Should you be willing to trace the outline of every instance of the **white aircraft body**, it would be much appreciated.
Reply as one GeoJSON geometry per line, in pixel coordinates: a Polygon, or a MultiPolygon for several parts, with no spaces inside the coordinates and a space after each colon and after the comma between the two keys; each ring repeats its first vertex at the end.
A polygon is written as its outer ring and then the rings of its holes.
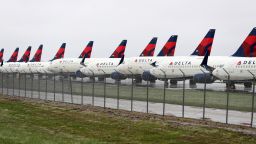
{"type": "Polygon", "coordinates": [[[255,75],[256,77],[256,62],[255,58],[236,58],[238,59],[233,59],[228,62],[225,66],[221,68],[217,68],[214,70],[213,70],[212,74],[216,77],[221,80],[228,80],[228,74],[229,76],[229,80],[235,80],[239,81],[246,80],[252,80],[255,75]]]}
{"type": "MultiPolygon", "coordinates": [[[[45,62],[34,62],[20,63],[15,69],[16,72],[23,73],[46,73],[50,74],[52,73],[49,69],[49,68],[52,63],[52,59],[51,61],[45,62]]],[[[53,60],[58,59],[60,59],[64,57],[65,50],[66,44],[67,43],[63,43],[54,57],[53,60]]]]}
{"type": "Polygon", "coordinates": [[[85,75],[88,76],[94,76],[109,75],[114,72],[116,71],[116,69],[120,62],[121,58],[91,58],[84,61],[84,67],[79,70],[85,75]]]}

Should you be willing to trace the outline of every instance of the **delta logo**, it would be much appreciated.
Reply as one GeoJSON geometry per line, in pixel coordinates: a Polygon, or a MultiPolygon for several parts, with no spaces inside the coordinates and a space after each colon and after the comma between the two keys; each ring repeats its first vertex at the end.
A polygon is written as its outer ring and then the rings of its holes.
{"type": "Polygon", "coordinates": [[[170,65],[191,65],[191,61],[178,61],[176,62],[170,62],[170,65]]]}
{"type": "Polygon", "coordinates": [[[153,62],[153,59],[135,59],[136,64],[137,62],[140,63],[146,63],[153,62]]]}
{"type": "Polygon", "coordinates": [[[239,61],[238,60],[237,65],[242,65],[240,64],[247,65],[252,65],[256,64],[256,61],[254,60],[247,60],[249,61],[245,61],[241,62],[243,61],[239,61]]]}

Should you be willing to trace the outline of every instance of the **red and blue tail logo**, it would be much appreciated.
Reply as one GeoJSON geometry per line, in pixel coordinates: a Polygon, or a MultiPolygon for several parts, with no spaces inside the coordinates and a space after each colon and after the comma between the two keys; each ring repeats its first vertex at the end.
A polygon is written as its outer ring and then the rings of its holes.
{"type": "Polygon", "coordinates": [[[193,53],[190,55],[203,56],[204,56],[207,51],[209,52],[209,56],[210,54],[214,38],[215,33],[215,29],[210,29],[204,38],[200,43],[193,53]]]}
{"type": "Polygon", "coordinates": [[[238,49],[232,56],[241,57],[256,57],[256,28],[253,28],[253,29],[247,37],[242,44],[238,49]]]}
{"type": "Polygon", "coordinates": [[[3,59],[4,49],[1,49],[0,54],[0,62],[3,62],[3,59]]]}
{"type": "Polygon", "coordinates": [[[174,56],[175,48],[176,47],[177,35],[172,35],[161,50],[157,56],[174,56]]]}
{"type": "Polygon", "coordinates": [[[21,58],[18,62],[28,62],[30,57],[31,47],[32,46],[29,46],[21,58]]]}
{"type": "Polygon", "coordinates": [[[6,62],[16,62],[17,60],[19,49],[20,48],[16,48],[15,50],[8,61],[6,62]]]}
{"type": "Polygon", "coordinates": [[[85,58],[83,57],[87,58],[90,58],[91,56],[92,49],[93,45],[93,41],[90,41],[84,49],[82,53],[80,54],[79,58],[85,58]]]}
{"type": "Polygon", "coordinates": [[[41,60],[41,58],[43,46],[42,43],[37,50],[34,56],[30,61],[31,62],[40,62],[41,60]]]}
{"type": "Polygon", "coordinates": [[[140,55],[140,57],[149,56],[153,56],[154,54],[155,49],[157,40],[157,37],[154,37],[146,47],[140,55]]]}
{"type": "Polygon", "coordinates": [[[112,54],[111,54],[110,58],[122,58],[124,55],[125,50],[127,42],[127,40],[123,40],[112,54]]]}
{"type": "Polygon", "coordinates": [[[56,59],[64,58],[65,49],[66,45],[66,43],[63,43],[54,57],[51,61],[52,61],[56,59]]]}

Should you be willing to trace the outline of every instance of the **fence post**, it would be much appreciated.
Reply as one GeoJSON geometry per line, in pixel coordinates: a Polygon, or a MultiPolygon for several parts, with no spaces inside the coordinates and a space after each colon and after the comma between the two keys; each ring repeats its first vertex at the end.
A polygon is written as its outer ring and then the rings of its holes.
{"type": "Polygon", "coordinates": [[[88,69],[92,72],[93,76],[93,80],[92,91],[92,104],[94,107],[94,93],[95,81],[95,77],[94,72],[90,69],[88,69]]]}
{"type": "Polygon", "coordinates": [[[83,106],[83,76],[81,74],[81,103],[83,106]]]}
{"type": "Polygon", "coordinates": [[[55,81],[56,83],[55,78],[55,72],[53,75],[54,87],[53,92],[54,90],[54,102],[55,100],[55,95],[56,97],[55,93],[56,89],[55,81]]]}
{"type": "Polygon", "coordinates": [[[33,78],[34,80],[33,76],[35,75],[31,74],[30,77],[31,75],[31,98],[33,98],[33,78]]]}
{"type": "Polygon", "coordinates": [[[149,81],[148,79],[147,81],[147,94],[146,92],[147,98],[146,97],[147,101],[147,105],[146,110],[148,115],[149,107],[149,83],[148,85],[149,81]]]}
{"type": "Polygon", "coordinates": [[[22,96],[20,94],[20,83],[21,77],[21,73],[18,73],[19,76],[18,81],[19,79],[18,86],[18,96],[22,96]]]}
{"type": "Polygon", "coordinates": [[[104,74],[104,110],[106,107],[106,75],[105,71],[101,69],[101,70],[104,74]]]}
{"type": "Polygon", "coordinates": [[[70,74],[69,76],[70,88],[71,102],[73,105],[73,101],[72,88],[72,79],[70,74]]]}
{"type": "Polygon", "coordinates": [[[4,75],[2,71],[1,73],[2,81],[1,79],[2,83],[2,95],[4,94],[4,90],[3,92],[4,86],[3,87],[4,83],[4,75]]]}
{"type": "Polygon", "coordinates": [[[25,97],[27,97],[26,95],[27,87],[27,83],[26,85],[27,81],[26,78],[27,80],[27,74],[26,72],[24,77],[25,85],[25,97]]]}
{"type": "Polygon", "coordinates": [[[45,100],[49,99],[47,98],[48,94],[48,89],[47,84],[48,80],[48,76],[47,72],[45,73],[46,79],[46,87],[45,100]]]}
{"type": "Polygon", "coordinates": [[[133,111],[133,101],[134,89],[133,90],[134,86],[134,74],[129,70],[128,70],[132,75],[132,79],[131,92],[131,111],[133,111]]]}
{"type": "Polygon", "coordinates": [[[7,73],[7,97],[9,94],[9,73],[7,73]]]}
{"type": "Polygon", "coordinates": [[[252,98],[252,103],[251,116],[251,122],[250,126],[253,127],[253,123],[254,113],[254,103],[255,89],[255,76],[249,69],[248,71],[253,77],[253,85],[252,98]]]}
{"type": "Polygon", "coordinates": [[[38,98],[41,99],[40,92],[40,73],[38,73],[38,98]]]}
{"type": "Polygon", "coordinates": [[[226,110],[226,124],[228,124],[228,120],[229,108],[229,95],[230,81],[230,74],[224,69],[226,68],[223,68],[224,72],[228,75],[228,79],[227,84],[228,82],[227,91],[227,97],[226,110]]]}
{"type": "Polygon", "coordinates": [[[119,109],[120,93],[120,76],[118,74],[117,87],[117,109],[119,109]]]}
{"type": "Polygon", "coordinates": [[[62,87],[62,102],[64,102],[64,80],[65,76],[63,76],[62,79],[62,85],[61,83],[62,87]]]}
{"type": "Polygon", "coordinates": [[[15,80],[14,82],[15,73],[13,73],[13,96],[15,96],[15,92],[14,94],[15,90],[15,86],[14,88],[15,80]]]}
{"type": "Polygon", "coordinates": [[[164,85],[163,98],[163,116],[165,116],[165,109],[166,95],[166,75],[165,71],[164,71],[161,69],[159,69],[163,72],[164,76],[164,85]]]}
{"type": "Polygon", "coordinates": [[[203,72],[204,76],[204,89],[203,93],[204,91],[203,100],[203,120],[205,120],[205,114],[206,100],[206,73],[201,69],[199,69],[203,72]]]}
{"type": "Polygon", "coordinates": [[[185,106],[184,108],[185,102],[185,79],[186,81],[185,77],[185,73],[180,69],[179,69],[183,76],[183,91],[182,104],[182,116],[184,119],[184,110],[185,106]]]}

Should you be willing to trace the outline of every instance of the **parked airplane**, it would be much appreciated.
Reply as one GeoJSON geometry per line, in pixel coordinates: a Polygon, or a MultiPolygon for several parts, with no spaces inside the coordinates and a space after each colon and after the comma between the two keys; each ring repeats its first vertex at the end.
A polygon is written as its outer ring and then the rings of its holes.
{"type": "Polygon", "coordinates": [[[69,73],[67,74],[73,73],[73,74],[75,73],[83,67],[80,63],[83,57],[90,58],[91,56],[92,49],[93,45],[93,41],[90,41],[84,49],[82,53],[80,54],[78,58],[66,58],[53,60],[51,64],[48,68],[48,70],[54,73],[69,73]]]}
{"type": "MultiPolygon", "coordinates": [[[[150,74],[151,74],[156,77],[161,79],[164,78],[179,79],[188,78],[192,79],[192,78],[197,82],[201,83],[205,82],[205,79],[203,71],[205,72],[199,65],[203,58],[201,57],[174,57],[170,58],[167,58],[166,60],[156,64],[158,66],[150,70],[150,74]]],[[[238,62],[241,61],[241,63],[245,61],[247,61],[253,58],[247,58],[250,57],[255,56],[255,50],[254,50],[256,42],[256,28],[254,28],[239,48],[236,53],[231,56],[210,56],[208,60],[208,64],[212,69],[216,69],[215,73],[213,74],[217,76],[217,69],[219,73],[220,71],[218,70],[223,70],[224,66],[228,65],[230,63],[234,64],[234,62],[238,62]]],[[[206,73],[207,78],[206,76],[207,81],[206,82],[210,83],[214,82],[216,78],[211,75],[211,73],[206,73]]],[[[245,83],[246,88],[251,86],[247,83],[245,83]]],[[[251,60],[250,64],[254,62],[252,61],[251,60]]],[[[241,66],[246,68],[245,64],[244,66],[241,66]]],[[[232,70],[229,72],[232,73],[232,70]]]]}
{"type": "Polygon", "coordinates": [[[3,63],[2,70],[3,72],[7,73],[11,73],[15,72],[16,68],[21,64],[19,63],[26,63],[29,59],[31,50],[31,46],[29,46],[26,50],[25,52],[19,61],[17,61],[18,51],[18,49],[16,49],[17,51],[15,51],[9,60],[9,61],[3,63]]]}
{"type": "Polygon", "coordinates": [[[66,44],[67,43],[63,43],[55,55],[53,59],[47,62],[29,62],[25,64],[21,65],[20,66],[17,71],[21,73],[53,73],[48,70],[49,65],[51,64],[53,60],[58,59],[60,59],[64,57],[65,50],[66,44]]]}
{"type": "Polygon", "coordinates": [[[41,60],[41,58],[43,46],[42,43],[37,50],[33,57],[29,62],[25,63],[17,63],[16,66],[13,71],[17,73],[19,72],[22,73],[31,73],[29,72],[29,68],[28,66],[30,62],[40,62],[41,60]],[[26,70],[28,71],[25,71],[26,70]]]}
{"type": "Polygon", "coordinates": [[[15,50],[8,61],[7,62],[3,62],[5,61],[2,59],[0,71],[4,73],[8,72],[5,70],[6,68],[5,69],[3,65],[5,64],[3,63],[14,62],[18,61],[17,60],[19,49],[20,48],[16,48],[15,50]]]}
{"type": "Polygon", "coordinates": [[[91,77],[92,76],[98,76],[99,81],[100,80],[104,80],[103,79],[102,75],[107,74],[105,75],[110,75],[114,70],[117,65],[119,64],[120,60],[124,55],[125,50],[127,42],[127,40],[123,40],[113,53],[111,54],[110,58],[96,58],[86,59],[86,57],[85,56],[81,62],[80,60],[80,64],[84,67],[79,70],[83,75],[91,77]]]}
{"type": "MultiPolygon", "coordinates": [[[[237,59],[233,59],[231,60],[222,67],[221,68],[217,68],[213,70],[212,74],[219,79],[225,81],[229,79],[232,83],[230,84],[232,88],[235,88],[235,83],[241,83],[242,81],[253,80],[256,75],[256,63],[255,59],[256,55],[256,28],[254,28],[246,39],[236,52],[233,55],[234,57],[238,57],[237,59]],[[239,57],[240,56],[244,56],[243,57],[239,57]]],[[[244,82],[245,87],[250,87],[252,83],[248,82],[244,82]]]]}
{"type": "MultiPolygon", "coordinates": [[[[154,82],[156,79],[157,78],[150,74],[149,70],[155,67],[152,66],[154,65],[150,65],[153,63],[158,63],[162,61],[166,61],[173,58],[174,57],[150,57],[140,58],[136,57],[128,60],[125,60],[125,62],[119,66],[118,67],[118,72],[119,72],[124,75],[129,75],[133,74],[135,76],[140,77],[142,74],[142,78],[145,80],[148,80],[152,82],[154,82]]],[[[193,56],[187,56],[190,57],[195,56],[199,56],[203,55],[206,51],[207,50],[211,51],[211,49],[214,37],[215,31],[215,29],[210,29],[204,38],[200,43],[193,53],[191,55],[193,56]]],[[[177,82],[173,80],[171,81],[172,85],[173,83],[176,84],[177,82]]],[[[173,44],[175,47],[176,41],[176,40],[173,40],[173,44]]]]}

